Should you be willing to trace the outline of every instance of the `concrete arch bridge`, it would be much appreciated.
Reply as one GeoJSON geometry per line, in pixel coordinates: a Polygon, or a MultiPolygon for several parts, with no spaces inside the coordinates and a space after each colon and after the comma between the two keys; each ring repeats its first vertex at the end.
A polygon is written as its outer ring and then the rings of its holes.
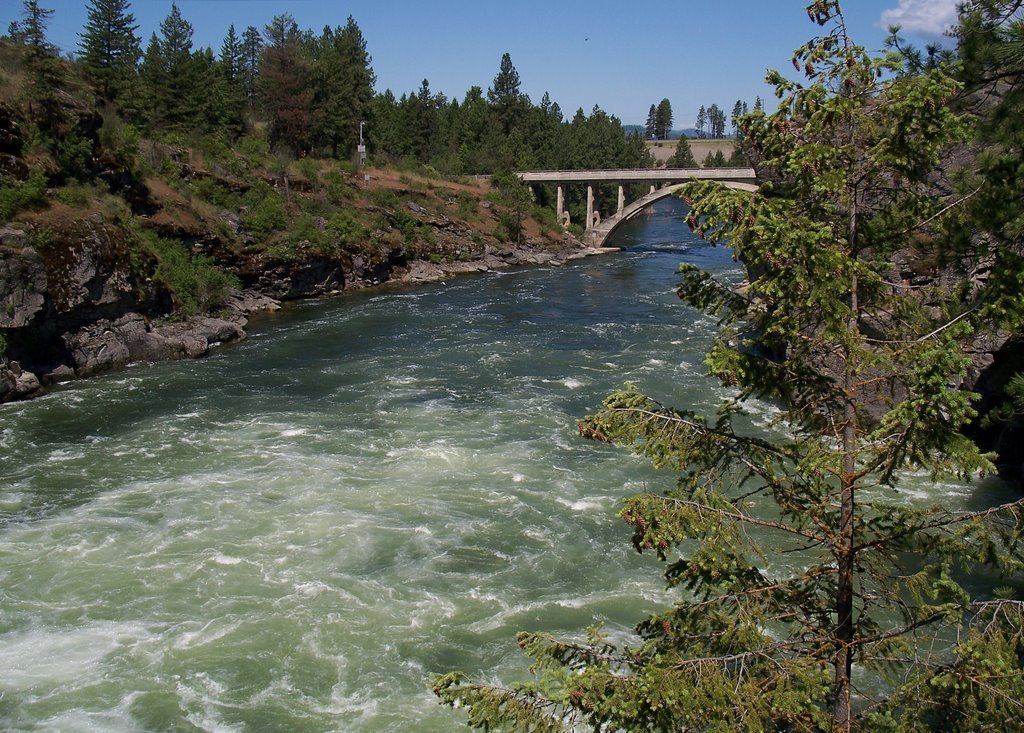
{"type": "Polygon", "coordinates": [[[752,191],[757,189],[755,171],[750,168],[662,169],[579,170],[565,171],[526,171],[515,174],[526,183],[553,183],[557,186],[556,213],[558,221],[564,225],[569,224],[569,215],[565,209],[564,188],[567,183],[587,183],[587,209],[584,239],[591,246],[602,247],[616,228],[654,202],[673,194],[684,184],[693,179],[707,179],[720,181],[728,187],[752,191]],[[593,185],[606,183],[618,184],[618,204],[616,214],[602,221],[594,206],[593,185]],[[650,184],[650,190],[648,194],[630,203],[626,204],[624,186],[629,183],[650,184]]]}

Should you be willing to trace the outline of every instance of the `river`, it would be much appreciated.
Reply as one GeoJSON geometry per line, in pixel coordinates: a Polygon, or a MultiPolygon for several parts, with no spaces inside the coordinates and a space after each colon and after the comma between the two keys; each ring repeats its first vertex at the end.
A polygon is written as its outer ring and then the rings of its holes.
{"type": "Polygon", "coordinates": [[[513,642],[518,629],[577,634],[596,621],[623,635],[647,613],[669,602],[656,560],[631,551],[628,528],[614,516],[623,497],[672,482],[624,451],[578,438],[575,421],[627,380],[675,405],[711,410],[722,392],[703,376],[702,356],[714,324],[674,297],[675,268],[683,260],[738,278],[728,250],[708,248],[682,225],[683,204],[669,199],[624,227],[615,242],[625,251],[553,268],[493,272],[425,286],[351,295],[292,307],[252,325],[249,340],[199,361],[141,365],[115,375],[85,381],[36,401],[0,406],[0,729],[72,731],[407,731],[413,724],[420,733],[457,730],[463,716],[439,705],[427,688],[430,674],[458,669],[492,682],[523,678],[528,663],[513,642]]]}

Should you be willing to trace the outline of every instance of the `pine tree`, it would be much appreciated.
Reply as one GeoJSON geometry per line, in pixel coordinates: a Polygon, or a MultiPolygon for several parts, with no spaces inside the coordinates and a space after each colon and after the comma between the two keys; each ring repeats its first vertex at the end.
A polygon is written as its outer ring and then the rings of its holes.
{"type": "Polygon", "coordinates": [[[170,14],[160,23],[160,36],[152,35],[140,68],[140,78],[146,100],[146,107],[150,123],[155,126],[183,130],[191,128],[199,118],[197,110],[200,105],[200,97],[206,92],[200,86],[198,76],[199,67],[194,61],[192,54],[193,27],[181,14],[176,3],[172,3],[170,14]]]}
{"type": "MultiPolygon", "coordinates": [[[[752,118],[748,136],[777,185],[751,195],[708,182],[687,183],[691,227],[712,243],[728,240],[751,278],[740,291],[687,264],[681,268],[680,299],[720,318],[720,331],[705,361],[712,375],[736,390],[712,417],[666,407],[631,386],[609,397],[600,411],[579,424],[582,436],[626,446],[680,475],[673,489],[628,499],[621,515],[633,530],[633,547],[667,562],[666,579],[681,594],[676,606],[639,624],[640,641],[623,649],[596,630],[583,642],[564,642],[539,633],[520,633],[519,644],[533,659],[538,682],[504,688],[473,684],[457,672],[435,680],[435,691],[446,703],[468,707],[470,724],[481,729],[677,731],[942,731],[1015,730],[1024,726],[1024,603],[982,595],[972,573],[978,570],[1013,577],[1022,570],[1024,500],[968,511],[916,507],[899,496],[908,470],[928,475],[972,475],[993,469],[987,457],[960,432],[972,415],[971,396],[956,386],[970,363],[964,347],[976,330],[991,326],[944,283],[915,293],[893,278],[891,255],[937,236],[958,205],[933,186],[943,148],[965,139],[964,123],[948,106],[959,86],[943,68],[900,77],[892,55],[874,59],[852,41],[835,0],[815,0],[808,14],[827,31],[796,51],[793,63],[805,72],[804,82],[769,73],[780,100],[777,113],[752,118]],[[769,434],[752,429],[746,413],[752,398],[777,404],[780,414],[769,434]],[[772,561],[782,555],[800,563],[794,571],[772,561]],[[858,703],[867,674],[879,677],[858,703]]],[[[1001,294],[974,291],[979,305],[1001,294]]]]}
{"type": "Polygon", "coordinates": [[[31,57],[53,57],[56,53],[56,48],[46,39],[46,28],[54,13],[52,9],[43,8],[37,0],[23,0],[22,20],[11,22],[7,33],[15,42],[28,46],[31,52],[31,57]]]}
{"type": "Polygon", "coordinates": [[[88,19],[81,37],[80,45],[82,64],[87,75],[96,86],[102,98],[108,101],[116,101],[130,86],[136,73],[136,66],[141,56],[140,40],[136,34],[138,28],[133,14],[129,12],[130,4],[127,0],[90,0],[87,10],[88,19]]]}
{"type": "Polygon", "coordinates": [[[673,119],[671,105],[668,99],[664,98],[658,105],[656,110],[655,125],[655,135],[657,139],[663,140],[667,139],[672,127],[673,119]]]}
{"type": "Polygon", "coordinates": [[[519,123],[529,106],[529,100],[520,90],[521,84],[519,74],[513,65],[509,53],[504,53],[501,60],[499,71],[487,93],[487,98],[494,110],[496,118],[501,125],[503,131],[506,135],[519,123]]]}
{"type": "Polygon", "coordinates": [[[259,30],[253,26],[248,26],[242,35],[242,55],[240,65],[240,80],[248,106],[252,108],[256,104],[259,86],[259,69],[263,43],[259,30]]]}
{"type": "Polygon", "coordinates": [[[404,98],[405,102],[401,107],[408,152],[421,162],[429,162],[437,146],[438,112],[437,100],[431,91],[428,79],[424,78],[418,91],[404,98]]]}
{"type": "Polygon", "coordinates": [[[731,116],[731,125],[733,129],[733,136],[738,139],[741,137],[742,133],[739,123],[739,119],[744,113],[744,104],[741,100],[737,100],[733,108],[731,116]]]}
{"type": "Polygon", "coordinates": [[[315,104],[319,121],[318,135],[331,147],[332,155],[337,158],[340,150],[344,155],[352,154],[358,141],[359,123],[368,117],[373,96],[374,76],[362,34],[351,15],[345,27],[333,29],[326,27],[316,44],[317,90],[315,104]]]}
{"type": "Polygon", "coordinates": [[[371,107],[369,123],[369,146],[373,153],[380,156],[397,157],[404,153],[405,137],[402,132],[402,125],[400,103],[389,88],[383,92],[375,95],[371,107]]]}
{"type": "MultiPolygon", "coordinates": [[[[1010,319],[1024,289],[1024,204],[1019,193],[1024,189],[1024,83],[1024,21],[1017,0],[999,0],[968,5],[957,33],[958,69],[966,88],[961,105],[965,112],[977,118],[974,143],[977,159],[973,171],[959,177],[957,191],[964,201],[962,223],[953,233],[951,248],[962,269],[976,277],[982,272],[991,292],[999,294],[984,303],[985,312],[1004,321],[1010,319]]],[[[1013,347],[1024,332],[1024,323],[1018,318],[1007,323],[1007,332],[1016,336],[1001,353],[986,385],[993,398],[985,401],[992,410],[981,416],[979,426],[1003,461],[1019,465],[1024,432],[1019,391],[1024,372],[1024,361],[1013,347]]]]}
{"type": "Polygon", "coordinates": [[[706,137],[705,131],[708,123],[708,117],[706,108],[702,105],[698,112],[695,125],[700,138],[706,137]]]}
{"type": "Polygon", "coordinates": [[[706,110],[708,129],[708,136],[714,139],[720,139],[724,137],[725,125],[725,112],[719,108],[717,104],[713,103],[706,110]]]}
{"type": "Polygon", "coordinates": [[[657,138],[657,106],[651,103],[648,113],[645,126],[645,139],[651,140],[657,138]]]}
{"type": "Polygon", "coordinates": [[[241,88],[241,81],[243,70],[243,46],[235,31],[234,24],[231,24],[226,35],[221,47],[219,58],[225,79],[234,86],[241,88]]]}
{"type": "Polygon", "coordinates": [[[671,168],[690,169],[694,169],[698,167],[697,163],[694,157],[689,143],[687,139],[684,137],[679,139],[673,155],[666,163],[666,167],[671,168]]]}
{"type": "Polygon", "coordinates": [[[60,83],[62,74],[57,59],[57,48],[46,38],[46,29],[54,10],[41,7],[38,0],[24,0],[21,20],[10,23],[9,36],[16,42],[27,47],[27,66],[30,73],[31,84],[30,91],[30,106],[38,106],[37,111],[45,128],[54,127],[61,115],[56,98],[56,91],[60,83]]]}
{"type": "Polygon", "coordinates": [[[269,118],[271,144],[287,148],[296,155],[309,150],[318,121],[313,110],[313,82],[311,65],[303,46],[302,36],[291,14],[277,15],[264,29],[265,39],[259,66],[262,106],[269,118]]]}

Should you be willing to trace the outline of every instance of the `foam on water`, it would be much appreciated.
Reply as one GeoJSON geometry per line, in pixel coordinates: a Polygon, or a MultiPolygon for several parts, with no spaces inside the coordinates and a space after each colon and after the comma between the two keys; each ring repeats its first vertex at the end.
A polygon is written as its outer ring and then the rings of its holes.
{"type": "Polygon", "coordinates": [[[493,681],[523,678],[526,664],[515,643],[515,632],[525,628],[572,635],[599,621],[616,637],[629,640],[633,624],[671,601],[656,560],[632,551],[629,528],[614,515],[626,495],[670,487],[674,479],[619,450],[578,437],[575,420],[598,407],[605,395],[630,379],[669,404],[709,411],[726,392],[702,376],[702,355],[713,321],[684,310],[672,293],[680,248],[658,252],[628,252],[553,269],[493,273],[436,286],[377,294],[356,293],[323,303],[285,308],[243,343],[200,361],[138,366],[129,372],[81,383],[31,404],[0,406],[0,574],[0,713],[12,730],[320,730],[448,732],[462,720],[437,704],[426,688],[428,675],[456,669],[493,681]]]}

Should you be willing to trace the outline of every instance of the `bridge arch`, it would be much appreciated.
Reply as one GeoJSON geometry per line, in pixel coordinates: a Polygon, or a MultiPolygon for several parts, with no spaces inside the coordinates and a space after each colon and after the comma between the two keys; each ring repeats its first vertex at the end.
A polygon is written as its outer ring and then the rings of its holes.
{"type": "Polygon", "coordinates": [[[587,209],[584,238],[587,243],[596,247],[603,246],[610,235],[618,226],[655,201],[673,194],[686,182],[696,179],[715,179],[727,187],[756,191],[756,174],[752,168],[714,168],[662,169],[618,169],[551,171],[526,171],[515,173],[525,183],[544,183],[555,184],[557,188],[556,216],[560,222],[567,223],[567,216],[564,207],[564,185],[573,182],[587,184],[587,209]],[[619,185],[619,200],[616,214],[601,221],[594,209],[593,185],[610,183],[619,185]],[[625,204],[624,187],[628,183],[645,183],[651,185],[651,192],[628,205],[625,204]]]}
{"type": "MultiPolygon", "coordinates": [[[[679,183],[665,186],[654,190],[624,207],[621,212],[606,219],[585,232],[587,243],[596,247],[603,247],[618,227],[657,201],[675,194],[686,184],[679,183]]],[[[756,191],[758,187],[752,183],[732,181],[721,181],[720,185],[737,190],[756,191]]]]}

